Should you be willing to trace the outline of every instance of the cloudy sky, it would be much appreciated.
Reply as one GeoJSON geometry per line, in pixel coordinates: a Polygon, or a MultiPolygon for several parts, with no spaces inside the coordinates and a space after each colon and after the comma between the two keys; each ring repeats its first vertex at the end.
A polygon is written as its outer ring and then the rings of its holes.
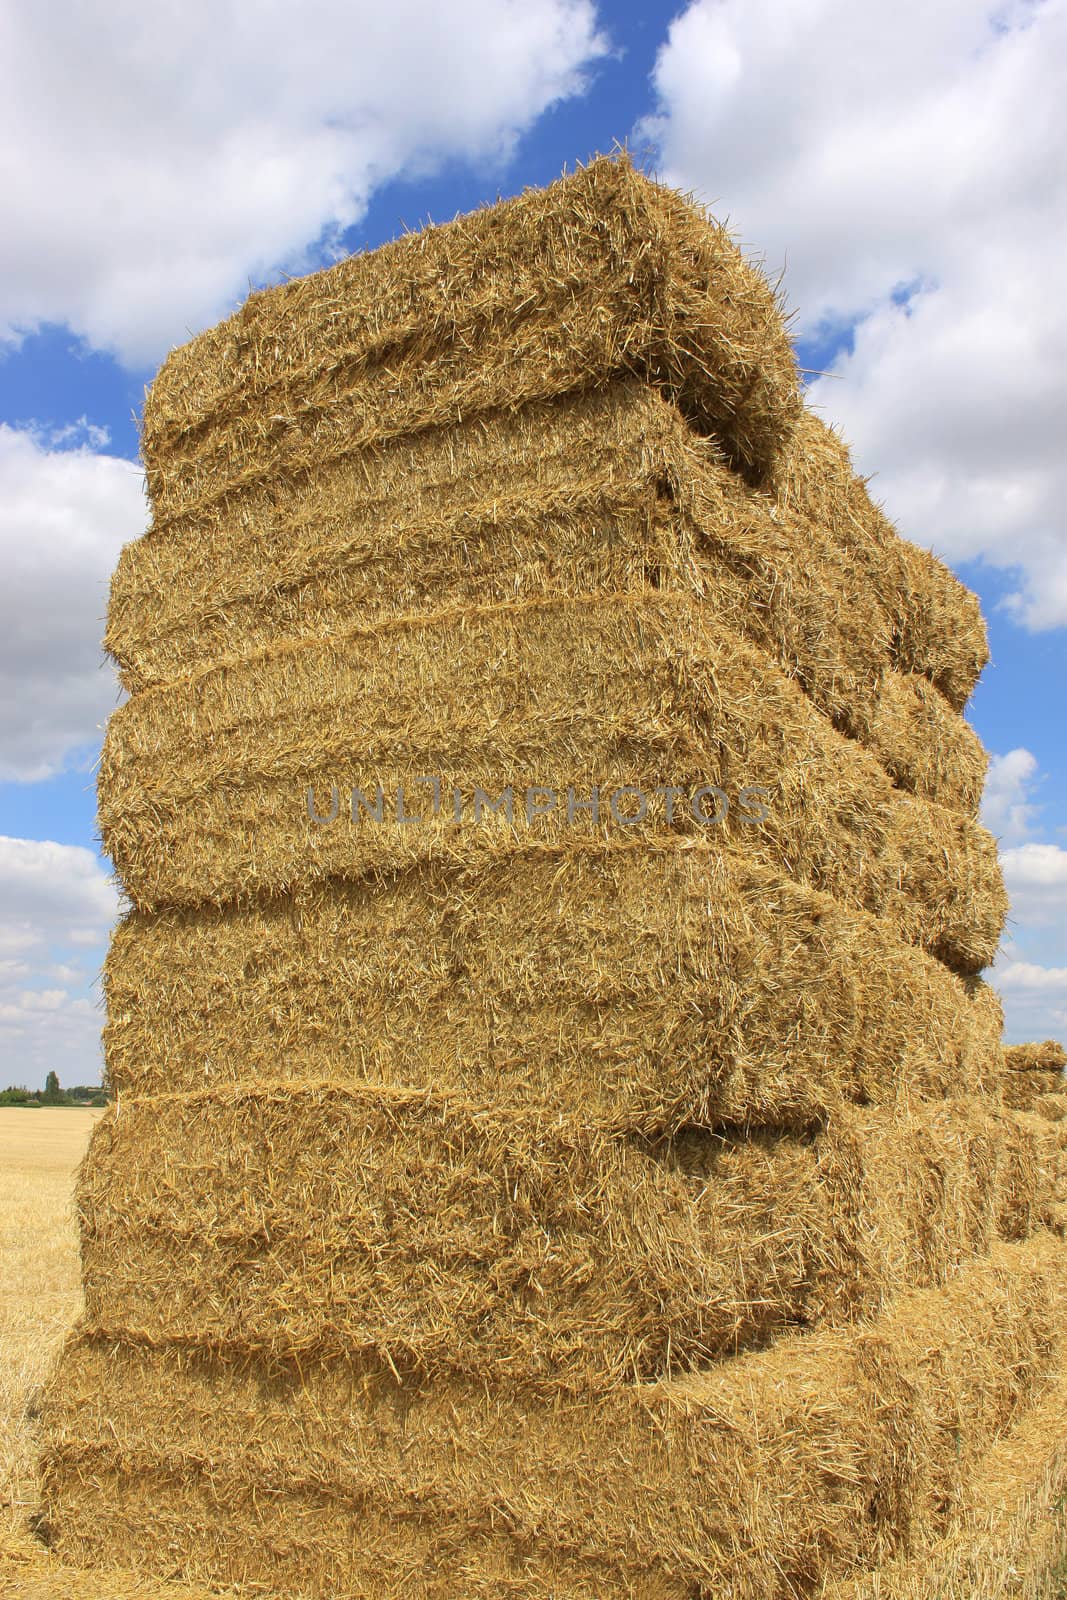
{"type": "Polygon", "coordinates": [[[973,0],[695,0],[687,9],[560,0],[304,0],[298,14],[273,0],[189,0],[180,8],[91,1],[6,8],[0,26],[0,548],[0,1082],[40,1083],[51,1066],[66,1084],[98,1079],[100,1010],[95,978],[118,899],[94,840],[93,763],[116,689],[98,650],[109,576],[120,547],[146,524],[135,425],[145,386],[169,348],[230,311],[249,289],[558,175],[563,167],[624,140],[664,178],[697,193],[785,283],[812,401],[852,442],[857,463],[905,535],[940,552],[984,600],[994,656],[969,713],[994,756],[987,803],[1014,902],[1008,940],[995,968],[1013,1040],[1067,1034],[1067,764],[1063,735],[1067,674],[1067,415],[1065,411],[1067,210],[1065,199],[1067,0],[984,5],[973,0]]]}

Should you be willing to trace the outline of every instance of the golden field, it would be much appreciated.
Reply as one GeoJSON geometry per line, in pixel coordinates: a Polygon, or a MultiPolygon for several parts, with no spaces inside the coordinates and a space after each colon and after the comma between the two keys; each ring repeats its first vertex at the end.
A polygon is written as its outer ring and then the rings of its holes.
{"type": "Polygon", "coordinates": [[[101,1110],[66,1107],[31,1108],[1,1107],[0,1112],[0,1493],[5,1541],[26,1539],[25,1522],[35,1497],[30,1413],[35,1391],[44,1380],[66,1332],[81,1308],[79,1268],[72,1204],[75,1172],[101,1110]]]}
{"type": "Polygon", "coordinates": [[[0,1595],[27,1600],[178,1600],[194,1600],[197,1591],[177,1586],[155,1584],[120,1574],[95,1577],[56,1566],[30,1532],[29,1521],[37,1501],[33,1423],[35,1397],[49,1373],[65,1334],[82,1308],[78,1248],[72,1202],[77,1169],[101,1110],[72,1107],[24,1108],[0,1106],[0,1595]]]}

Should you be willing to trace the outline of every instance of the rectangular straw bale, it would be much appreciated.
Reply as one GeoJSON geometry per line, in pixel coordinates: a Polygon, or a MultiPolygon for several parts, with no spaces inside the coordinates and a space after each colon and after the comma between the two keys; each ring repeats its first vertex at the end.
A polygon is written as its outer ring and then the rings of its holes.
{"type": "Polygon", "coordinates": [[[1052,1071],[1061,1073],[1067,1066],[1067,1050],[1057,1041],[1049,1039],[1041,1043],[1028,1043],[1005,1046],[1005,1069],[1014,1072],[1035,1070],[1044,1073],[1052,1071]]]}
{"type": "Polygon", "coordinates": [[[721,227],[675,191],[650,182],[621,157],[599,160],[548,187],[396,241],[320,272],[251,296],[238,313],[171,354],[153,384],[145,409],[142,445],[156,517],[172,516],[257,474],[291,473],[336,447],[339,437],[361,447],[479,413],[606,383],[630,372],[669,393],[699,430],[715,435],[740,467],[762,474],[791,429],[800,406],[795,361],[774,293],[721,227]]]}
{"type": "Polygon", "coordinates": [[[1027,1109],[1050,1122],[1061,1122],[1067,1115],[1067,1094],[1061,1093],[1039,1095],[1031,1101],[1027,1109]]]}
{"type": "MultiPolygon", "coordinates": [[[[978,971],[995,953],[1007,906],[994,840],[972,820],[900,794],[871,755],[835,732],[762,652],[715,625],[691,596],[659,594],[478,608],[397,621],[275,651],[137,696],[111,718],[100,767],[100,827],[130,897],[144,908],[252,896],[328,876],[353,876],[434,856],[461,856],[500,839],[711,832],[729,847],[887,919],[906,941],[922,944],[961,972],[978,971]],[[668,819],[664,785],[690,792],[709,784],[721,787],[732,807],[721,826],[707,830],[683,796],[668,819]],[[440,808],[409,827],[396,823],[395,796],[406,783],[409,813],[426,775],[441,780],[440,808]],[[609,811],[612,792],[638,788],[649,802],[645,820],[630,828],[609,811]],[[517,793],[513,818],[498,812],[471,821],[475,789],[496,800],[509,786],[517,793]],[[381,821],[347,815],[352,790],[391,797],[381,821]],[[749,786],[766,787],[769,815],[757,824],[739,801],[749,786]],[[553,790],[558,801],[544,817],[524,811],[530,788],[553,790]],[[587,801],[594,785],[604,790],[603,816],[568,811],[567,796],[587,801]],[[329,816],[332,786],[339,812],[328,827],[309,819],[308,790],[329,816]],[[468,817],[455,821],[452,790],[460,790],[468,817]]],[[[640,802],[623,797],[618,811],[634,816],[640,802]]]]}
{"type": "Polygon", "coordinates": [[[1040,1130],[994,1108],[981,1096],[874,1110],[847,1108],[835,1116],[815,1142],[819,1160],[818,1179],[825,1186],[836,1237],[856,1239],[856,1289],[843,1262],[843,1252],[827,1251],[827,1268],[807,1305],[808,1320],[814,1323],[874,1314],[905,1289],[940,1284],[968,1255],[987,1253],[999,1239],[1023,1239],[1050,1221],[1057,1188],[1055,1163],[1040,1130]],[[833,1299],[839,1289],[844,1297],[839,1308],[833,1299]]]}
{"type": "Polygon", "coordinates": [[[1062,1121],[1051,1121],[1036,1110],[1014,1110],[1010,1112],[1041,1167],[1040,1190],[1049,1197],[1045,1220],[1049,1225],[1060,1224],[1063,1203],[1067,1201],[1067,1125],[1062,1121]]]}
{"type": "Polygon", "coordinates": [[[166,1578],[151,1578],[127,1569],[74,1567],[55,1559],[38,1541],[28,1539],[9,1551],[4,1535],[0,1535],[0,1596],[14,1600],[224,1600],[227,1593],[236,1598],[236,1590],[224,1591],[215,1586],[185,1585],[166,1578]]]}
{"type": "Polygon", "coordinates": [[[1061,1071],[1033,1069],[1024,1071],[1007,1071],[1002,1078],[1003,1101],[1006,1105],[1027,1111],[1042,1097],[1059,1095],[1067,1091],[1067,1079],[1061,1071]]]}
{"type": "MultiPolygon", "coordinates": [[[[105,643],[132,690],[185,675],[222,659],[238,659],[285,638],[312,637],[358,623],[457,605],[565,594],[642,590],[654,579],[665,587],[696,587],[691,527],[672,503],[687,490],[678,475],[688,431],[675,409],[645,384],[630,378],[601,389],[487,414],[357,451],[343,438],[337,457],[319,456],[300,473],[279,472],[248,488],[234,503],[159,523],[123,549],[112,581],[105,643]]],[[[702,441],[710,461],[715,447],[702,441]]]]}
{"type": "Polygon", "coordinates": [[[854,474],[845,443],[815,413],[805,410],[775,465],[773,493],[783,512],[828,532],[865,567],[891,619],[894,631],[894,662],[900,671],[928,677],[954,709],[961,711],[989,657],[987,635],[978,599],[935,556],[902,538],[867,493],[866,482],[854,474]]]}
{"type": "Polygon", "coordinates": [[[974,814],[985,760],[972,732],[925,680],[895,680],[881,688],[892,658],[892,623],[865,571],[841,545],[810,523],[793,523],[745,485],[657,392],[632,379],[595,391],[498,413],[316,464],[301,474],[251,486],[238,500],[162,525],[125,547],[112,583],[106,642],[132,692],[296,637],[322,637],[361,623],[457,605],[562,595],[678,589],[699,593],[717,621],[762,646],[844,732],[870,742],[898,784],[938,803],[974,814]]]}
{"type": "Polygon", "coordinates": [[[1067,1552],[1067,1439],[1063,1423],[1067,1410],[1067,1351],[1061,1349],[1054,1378],[1012,1429],[994,1445],[971,1482],[966,1485],[944,1536],[909,1556],[895,1558],[876,1570],[831,1585],[821,1592],[826,1600],[983,1600],[1053,1600],[1059,1587],[1055,1573],[1067,1552]]]}
{"type": "Polygon", "coordinates": [[[954,711],[935,686],[919,675],[889,672],[882,678],[866,741],[892,779],[903,789],[974,818],[977,814],[982,797],[989,757],[976,732],[960,713],[954,711]]]}
{"type": "Polygon", "coordinates": [[[113,582],[106,643],[121,665],[126,687],[136,689],[273,645],[283,638],[321,637],[360,623],[448,606],[571,594],[676,588],[703,593],[719,619],[763,645],[836,721],[858,731],[865,727],[891,644],[873,589],[835,541],[802,530],[800,537],[734,474],[711,443],[691,433],[675,407],[633,379],[595,391],[493,414],[330,461],[317,460],[300,477],[283,476],[251,488],[235,502],[158,526],[125,549],[113,582]]]}
{"type": "MultiPolygon", "coordinates": [[[[1039,1114],[1029,1110],[1012,1109],[1012,1116],[1029,1133],[1038,1133],[1048,1158],[1054,1165],[1058,1163],[1067,1163],[1067,1129],[1050,1122],[1039,1114]]],[[[1067,1174],[1067,1164],[1063,1168],[1067,1174]]]]}
{"type": "Polygon", "coordinates": [[[729,1593],[736,1600],[784,1600],[938,1535],[992,1443],[1038,1398],[1051,1375],[1063,1329],[1067,1256],[1060,1241],[1043,1234],[970,1263],[944,1288],[905,1295],[886,1316],[858,1332],[805,1334],[711,1370],[666,1383],[617,1386],[599,1398],[535,1397],[514,1384],[456,1383],[420,1388],[356,1364],[265,1369],[263,1364],[83,1337],[74,1341],[46,1403],[45,1517],[61,1558],[137,1565],[194,1579],[256,1581],[267,1594],[290,1590],[382,1596],[538,1600],[553,1592],[584,1600],[624,1593],[636,1600],[690,1600],[697,1593],[729,1593]]]}
{"type": "Polygon", "coordinates": [[[648,1141],[591,1128],[583,1112],[484,1108],[428,1091],[323,1082],[251,1084],[126,1102],[96,1129],[78,1188],[86,1320],[96,1336],[253,1350],[272,1360],[360,1356],[424,1376],[449,1374],[596,1389],[627,1379],[659,1377],[762,1343],[791,1323],[842,1323],[876,1312],[900,1290],[939,1283],[967,1256],[1033,1230],[1049,1197],[1033,1136],[980,1100],[957,1100],[886,1112],[842,1111],[814,1138],[686,1127],[673,1138],[648,1141]]]}
{"type": "Polygon", "coordinates": [[[246,907],[132,915],[116,929],[106,967],[108,1074],[122,1095],[194,1089],[254,1076],[365,1079],[452,1090],[471,1099],[581,1106],[589,1120],[654,1132],[692,1122],[746,1121],[806,1126],[845,1099],[891,1102],[907,1092],[939,1094],[992,1090],[999,1081],[1002,1012],[994,990],[961,980],[936,961],[894,939],[884,924],[701,843],[662,848],[589,844],[486,853],[462,867],[429,862],[380,882],[334,883],[246,907]]]}

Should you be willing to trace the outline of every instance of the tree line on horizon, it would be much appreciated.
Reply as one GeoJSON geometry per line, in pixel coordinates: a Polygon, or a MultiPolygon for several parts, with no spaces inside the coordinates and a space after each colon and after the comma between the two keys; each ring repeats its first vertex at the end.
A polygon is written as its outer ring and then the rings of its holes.
{"type": "Polygon", "coordinates": [[[31,1090],[23,1086],[9,1086],[0,1091],[0,1106],[80,1106],[105,1107],[109,1100],[107,1090],[101,1085],[79,1085],[67,1090],[62,1090],[56,1071],[51,1071],[47,1074],[44,1090],[31,1090]]]}

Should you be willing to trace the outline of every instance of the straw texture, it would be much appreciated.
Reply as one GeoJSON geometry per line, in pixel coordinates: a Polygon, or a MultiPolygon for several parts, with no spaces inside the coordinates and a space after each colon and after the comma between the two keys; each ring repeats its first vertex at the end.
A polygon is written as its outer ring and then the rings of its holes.
{"type": "Polygon", "coordinates": [[[236,477],[291,475],[318,460],[339,436],[366,446],[484,411],[590,387],[631,371],[665,390],[700,431],[715,433],[739,465],[762,472],[789,431],[800,408],[794,360],[773,292],[719,226],[679,195],[649,181],[623,157],[596,161],[556,184],[394,243],[251,298],[237,315],[170,355],[153,387],[143,422],[150,493],[157,513],[169,514],[230,490],[236,477]]]}
{"type": "Polygon", "coordinates": [[[776,503],[811,527],[826,529],[870,576],[893,622],[895,661],[900,670],[928,677],[955,710],[961,710],[988,659],[988,640],[978,600],[941,562],[921,548],[901,539],[888,519],[867,493],[866,483],[854,474],[845,443],[815,414],[804,410],[774,464],[776,503]]]}
{"type": "Polygon", "coordinates": [[[621,1138],[590,1131],[583,1117],[492,1111],[428,1093],[319,1083],[266,1083],[127,1103],[96,1132],[79,1191],[87,1319],[95,1335],[210,1349],[238,1345],[272,1359],[371,1357],[397,1370],[600,1388],[623,1379],[659,1376],[762,1342],[789,1323],[845,1322],[876,1311],[900,1289],[940,1283],[965,1256],[1034,1230],[1051,1198],[1034,1135],[976,1101],[950,1102],[889,1113],[843,1112],[809,1138],[684,1128],[668,1140],[621,1138]]]}
{"type": "Polygon", "coordinates": [[[44,1404],[43,1528],[61,1564],[237,1587],[261,1600],[794,1600],[848,1583],[963,1581],[1033,1526],[1026,1475],[1004,1436],[1031,1437],[1046,1468],[1031,1503],[1046,1507],[1059,1477],[1044,1407],[1059,1388],[1067,1323],[1067,1099],[1052,1045],[1003,1051],[1000,1000],[979,976],[997,950],[1008,906],[993,839],[977,822],[986,756],[962,713],[988,653],[978,603],[932,555],[899,539],[831,430],[804,408],[776,295],[719,226],[620,159],[264,294],[168,359],[145,407],[144,450],[154,525],[121,555],[106,636],[131,697],[110,721],[99,774],[100,828],[129,901],[106,964],[107,1070],[118,1100],[96,1131],[77,1189],[86,1308],[44,1404]],[[1010,1515],[987,1517],[992,1472],[1020,1502],[1010,1515]],[[986,1542],[961,1566],[967,1528],[986,1542]]]}
{"type": "Polygon", "coordinates": [[[537,1399],[513,1384],[404,1386],[389,1371],[349,1365],[280,1371],[270,1380],[245,1362],[82,1338],[68,1351],[65,1382],[51,1391],[46,1492],[62,1510],[56,1546],[65,1560],[159,1563],[177,1541],[186,1578],[238,1576],[267,1590],[430,1596],[568,1593],[581,1600],[612,1594],[675,1600],[728,1585],[739,1600],[760,1600],[807,1591],[943,1530],[949,1509],[997,1436],[1037,1397],[1053,1371],[1064,1315],[1064,1249],[1047,1235],[1024,1245],[1001,1246],[941,1290],[905,1296],[883,1321],[857,1333],[802,1335],[708,1373],[660,1384],[619,1386],[599,1399],[537,1399]]]}
{"type": "Polygon", "coordinates": [[[244,907],[134,914],[116,930],[106,969],[108,1063],[120,1093],[154,1094],[256,1076],[379,1081],[416,1088],[447,1088],[475,1101],[578,1106],[589,1122],[655,1133],[693,1122],[809,1126],[843,1102],[891,1103],[903,1096],[992,1091],[1000,1082],[1002,1012],[995,992],[895,939],[883,923],[698,841],[664,848],[590,843],[484,853],[467,865],[430,864],[378,881],[326,885],[244,907]]]}
{"type": "Polygon", "coordinates": [[[325,876],[353,877],[416,859],[460,857],[515,834],[548,839],[632,831],[641,798],[610,808],[613,793],[637,788],[649,803],[640,829],[670,835],[709,832],[690,801],[698,789],[714,784],[732,804],[716,834],[754,858],[878,915],[960,972],[976,972],[994,956],[1008,907],[993,840],[976,822],[897,792],[877,762],[834,731],[762,652],[712,624],[700,604],[682,595],[529,602],[405,618],[328,639],[291,644],[133,698],[111,719],[101,762],[100,830],[129,892],[144,909],[279,891],[325,876]],[[319,826],[308,814],[330,815],[332,792],[390,797],[392,815],[377,823],[338,814],[335,826],[319,826]],[[511,819],[496,813],[464,826],[477,789],[495,800],[508,788],[519,795],[511,819]],[[765,790],[769,815],[755,827],[742,795],[753,787],[765,790]],[[589,800],[594,786],[604,794],[603,818],[566,802],[589,800]],[[433,793],[418,810],[418,779],[428,776],[440,786],[433,793]],[[683,796],[668,816],[667,786],[683,796]]]}
{"type": "Polygon", "coordinates": [[[1052,1073],[1061,1075],[1067,1066],[1067,1051],[1058,1041],[1047,1040],[1041,1043],[1030,1043],[1006,1046],[1004,1052],[1006,1069],[1011,1072],[1036,1071],[1046,1075],[1052,1073]]]}
{"type": "Polygon", "coordinates": [[[927,680],[894,672],[896,623],[880,586],[820,522],[787,516],[768,496],[751,491],[658,393],[632,379],[554,402],[502,412],[316,464],[313,474],[254,487],[241,496],[239,512],[227,505],[154,526],[149,536],[125,547],[113,582],[106,641],[130,689],[139,689],[265,648],[278,638],[316,638],[380,618],[565,593],[644,592],[653,587],[699,593],[713,618],[764,648],[841,729],[869,742],[900,786],[974,815],[984,773],[984,756],[971,730],[927,680]]]}
{"type": "Polygon", "coordinates": [[[963,1496],[944,1536],[910,1557],[894,1559],[874,1573],[832,1584],[823,1591],[826,1600],[928,1600],[932,1596],[945,1600],[1057,1600],[1062,1591],[1062,1565],[1067,1552],[1067,1443],[1062,1422],[1067,1411],[1067,1377],[1063,1377],[1064,1353],[1060,1351],[1057,1376],[1018,1424],[992,1449],[963,1496]]]}

